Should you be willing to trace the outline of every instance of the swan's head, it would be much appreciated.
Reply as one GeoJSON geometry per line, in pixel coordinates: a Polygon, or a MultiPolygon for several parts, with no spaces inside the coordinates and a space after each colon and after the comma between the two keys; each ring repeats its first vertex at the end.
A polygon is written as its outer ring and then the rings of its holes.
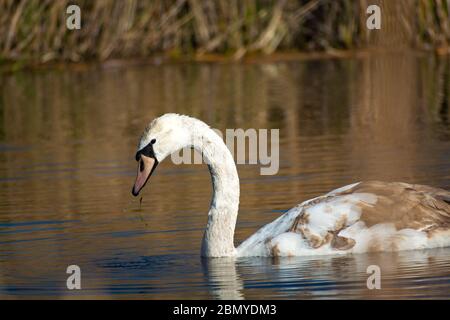
{"type": "Polygon", "coordinates": [[[145,129],[138,144],[137,152],[135,158],[138,163],[137,175],[135,183],[132,189],[132,194],[136,197],[145,185],[158,164],[172,153],[177,151],[190,144],[191,140],[191,129],[193,121],[204,124],[200,121],[190,117],[176,114],[166,114],[153,120],[145,129]]]}

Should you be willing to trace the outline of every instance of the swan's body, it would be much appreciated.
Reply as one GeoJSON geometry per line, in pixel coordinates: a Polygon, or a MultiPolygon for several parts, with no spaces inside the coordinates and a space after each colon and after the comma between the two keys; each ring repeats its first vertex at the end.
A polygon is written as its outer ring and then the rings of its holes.
{"type": "Polygon", "coordinates": [[[140,162],[137,179],[132,193],[137,196],[158,163],[170,154],[190,145],[201,152],[208,165],[212,177],[213,193],[207,224],[202,243],[202,256],[209,257],[242,256],[296,256],[303,255],[356,253],[372,251],[393,251],[450,246],[450,192],[432,187],[402,183],[368,182],[361,182],[337,189],[325,195],[304,202],[262,228],[236,248],[234,246],[234,233],[239,203],[239,180],[233,157],[221,138],[203,122],[191,117],[174,114],[166,114],[152,121],[145,130],[139,143],[136,158],[140,162]]]}

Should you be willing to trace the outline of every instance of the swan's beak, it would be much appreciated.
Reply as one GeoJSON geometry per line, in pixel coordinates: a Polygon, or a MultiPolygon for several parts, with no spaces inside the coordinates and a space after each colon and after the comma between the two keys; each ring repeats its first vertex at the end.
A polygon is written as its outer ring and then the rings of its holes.
{"type": "Polygon", "coordinates": [[[144,187],[157,165],[158,161],[154,158],[141,155],[139,161],[137,172],[137,175],[135,183],[132,189],[132,192],[133,196],[137,196],[142,188],[144,187]]]}

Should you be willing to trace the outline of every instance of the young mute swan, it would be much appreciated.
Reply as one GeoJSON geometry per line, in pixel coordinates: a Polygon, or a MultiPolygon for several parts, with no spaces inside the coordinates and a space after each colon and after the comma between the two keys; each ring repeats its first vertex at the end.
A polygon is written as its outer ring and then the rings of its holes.
{"type": "Polygon", "coordinates": [[[393,251],[450,246],[450,192],[432,187],[395,182],[380,182],[376,181],[360,182],[340,188],[318,197],[301,203],[262,228],[235,249],[234,242],[234,233],[238,211],[239,199],[239,179],[233,157],[221,137],[200,120],[187,116],[175,114],[165,114],[151,122],[144,131],[139,142],[136,158],[138,164],[137,177],[131,193],[137,196],[159,163],[172,153],[186,147],[192,147],[201,152],[208,166],[212,179],[213,195],[208,215],[208,219],[202,242],[201,255],[207,257],[256,256],[289,256],[356,253],[375,251],[393,251]]]}

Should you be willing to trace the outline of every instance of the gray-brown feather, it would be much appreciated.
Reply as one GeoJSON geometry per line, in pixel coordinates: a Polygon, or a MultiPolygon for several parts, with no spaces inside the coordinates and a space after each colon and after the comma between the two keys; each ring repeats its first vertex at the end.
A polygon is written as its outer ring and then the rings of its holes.
{"type": "Polygon", "coordinates": [[[287,231],[299,233],[309,242],[312,248],[317,248],[329,242],[333,248],[340,250],[347,250],[354,246],[355,242],[351,239],[338,236],[339,232],[348,226],[345,221],[341,221],[323,238],[309,232],[308,226],[309,218],[306,209],[319,203],[328,201],[332,198],[355,193],[368,193],[376,196],[378,201],[373,205],[360,204],[361,212],[360,220],[368,227],[384,223],[391,223],[399,230],[407,228],[424,231],[431,237],[436,231],[450,231],[450,192],[442,189],[422,185],[393,182],[368,181],[362,182],[351,188],[328,196],[319,197],[306,205],[287,231]]]}

